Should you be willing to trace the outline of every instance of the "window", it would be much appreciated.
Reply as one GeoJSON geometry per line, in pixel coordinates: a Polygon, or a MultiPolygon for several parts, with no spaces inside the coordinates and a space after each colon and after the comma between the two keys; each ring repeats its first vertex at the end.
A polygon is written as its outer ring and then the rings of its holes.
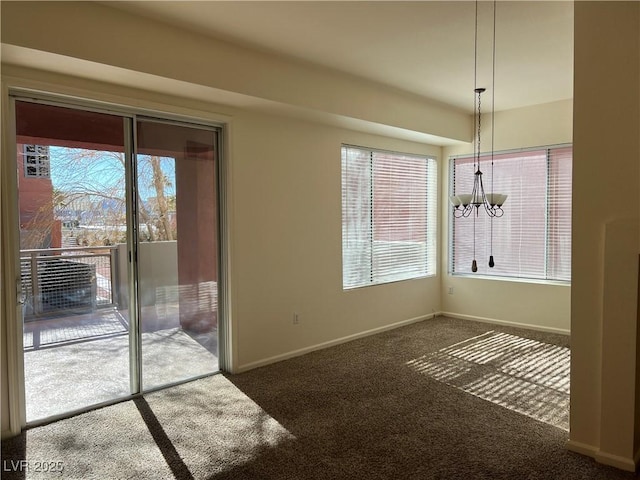
{"type": "Polygon", "coordinates": [[[436,261],[437,187],[437,166],[434,158],[373,150],[349,146],[342,146],[342,236],[343,258],[343,288],[345,289],[435,275],[436,261]]]}
{"type": "Polygon", "coordinates": [[[26,144],[24,147],[23,153],[24,159],[24,176],[28,178],[50,178],[49,151],[49,146],[26,144]]]}
{"type": "MultiPolygon", "coordinates": [[[[491,179],[490,155],[482,155],[481,162],[486,193],[493,191],[508,194],[503,216],[492,220],[481,211],[477,217],[473,215],[467,218],[452,218],[450,254],[451,270],[455,275],[471,273],[474,227],[476,236],[476,257],[478,265],[478,274],[569,282],[571,277],[571,212],[572,146],[560,146],[494,154],[494,179],[491,179]],[[488,268],[488,260],[491,253],[491,236],[493,241],[494,268],[488,268]]],[[[450,162],[452,179],[452,194],[467,193],[471,191],[474,174],[473,157],[456,157],[450,162]]]]}

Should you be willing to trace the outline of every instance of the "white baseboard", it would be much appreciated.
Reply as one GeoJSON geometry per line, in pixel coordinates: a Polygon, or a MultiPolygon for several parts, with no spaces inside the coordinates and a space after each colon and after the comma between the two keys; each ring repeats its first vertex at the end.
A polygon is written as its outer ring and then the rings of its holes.
{"type": "Polygon", "coordinates": [[[570,440],[566,443],[568,450],[594,458],[597,462],[623,470],[632,472],[636,471],[640,454],[640,449],[633,458],[624,457],[603,452],[597,447],[570,440]]]}
{"type": "Polygon", "coordinates": [[[566,444],[568,450],[584,455],[589,456],[595,459],[596,455],[597,455],[599,450],[597,447],[579,442],[574,441],[569,439],[566,444]]]}
{"type": "Polygon", "coordinates": [[[531,324],[521,323],[476,316],[449,312],[442,312],[441,315],[459,319],[475,321],[485,323],[495,324],[527,329],[565,335],[570,335],[570,330],[531,324]]]}
{"type": "Polygon", "coordinates": [[[238,367],[233,373],[242,373],[259,367],[268,365],[299,356],[315,351],[345,343],[350,341],[369,336],[425,320],[431,319],[442,314],[438,312],[409,319],[357,333],[311,346],[245,364],[238,367]]]}
{"type": "Polygon", "coordinates": [[[635,462],[633,458],[619,456],[600,451],[595,456],[596,461],[603,464],[612,466],[625,471],[635,472],[637,467],[635,462]]]}

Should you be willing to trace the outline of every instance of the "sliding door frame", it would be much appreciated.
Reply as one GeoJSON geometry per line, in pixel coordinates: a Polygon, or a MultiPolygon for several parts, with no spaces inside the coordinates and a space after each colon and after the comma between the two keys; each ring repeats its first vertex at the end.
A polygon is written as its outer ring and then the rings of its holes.
{"type": "Polygon", "coordinates": [[[125,184],[127,240],[127,253],[129,257],[128,265],[128,305],[130,330],[129,335],[129,358],[130,390],[132,395],[142,394],[142,368],[140,313],[138,302],[138,283],[139,279],[138,258],[138,247],[139,243],[138,228],[139,223],[138,214],[137,163],[135,159],[135,153],[137,149],[136,141],[137,137],[135,115],[125,123],[125,184]]]}
{"type": "Polygon", "coordinates": [[[25,428],[40,425],[88,411],[140,397],[144,393],[169,387],[233,369],[229,289],[228,200],[228,171],[225,152],[225,141],[228,136],[228,123],[214,121],[197,116],[177,114],[165,111],[136,107],[19,87],[7,87],[3,82],[1,95],[10,102],[7,108],[2,108],[4,147],[1,154],[5,158],[0,166],[2,177],[0,189],[0,223],[3,227],[0,242],[3,246],[0,262],[3,268],[0,283],[3,296],[0,313],[4,318],[7,340],[6,347],[10,434],[15,435],[25,428]],[[15,101],[24,101],[119,116],[123,118],[125,141],[125,175],[127,215],[127,250],[132,260],[128,262],[129,286],[129,306],[131,329],[129,333],[130,382],[131,394],[127,396],[26,424],[25,386],[22,301],[19,261],[20,255],[18,199],[17,179],[15,174],[16,144],[15,101]],[[136,121],[138,117],[185,126],[211,130],[214,136],[216,163],[218,235],[218,371],[142,391],[142,371],[140,313],[138,301],[138,214],[136,182],[136,121]]]}
{"type": "Polygon", "coordinates": [[[3,108],[3,148],[0,167],[0,196],[0,232],[2,236],[0,240],[2,260],[2,309],[0,313],[4,318],[2,323],[6,333],[6,348],[9,426],[11,435],[19,433],[26,423],[26,412],[24,370],[23,318],[21,311],[24,301],[22,297],[19,244],[19,223],[16,168],[17,148],[16,142],[15,99],[9,95],[3,84],[3,97],[9,99],[8,115],[3,108]]]}

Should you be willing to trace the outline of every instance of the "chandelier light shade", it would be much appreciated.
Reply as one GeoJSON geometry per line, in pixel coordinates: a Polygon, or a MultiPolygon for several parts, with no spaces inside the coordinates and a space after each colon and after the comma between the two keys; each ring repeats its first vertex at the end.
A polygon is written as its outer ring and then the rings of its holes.
{"type": "MultiPolygon", "coordinates": [[[[491,224],[489,268],[493,268],[495,265],[492,248],[493,238],[493,218],[503,216],[504,212],[502,207],[507,199],[507,194],[492,192],[486,193],[483,178],[483,173],[481,169],[481,140],[482,126],[481,97],[487,88],[477,87],[477,70],[478,20],[478,0],[475,4],[475,30],[474,53],[474,126],[475,140],[473,144],[474,148],[474,178],[471,193],[452,195],[449,200],[453,207],[453,214],[455,218],[464,218],[472,216],[474,225],[472,272],[477,272],[477,262],[475,258],[475,247],[476,243],[475,232],[475,222],[481,211],[489,215],[491,224]]],[[[496,21],[496,0],[493,4],[493,30],[492,53],[492,104],[491,115],[492,119],[491,144],[491,187],[493,184],[494,128],[495,70],[495,43],[496,21]]]]}

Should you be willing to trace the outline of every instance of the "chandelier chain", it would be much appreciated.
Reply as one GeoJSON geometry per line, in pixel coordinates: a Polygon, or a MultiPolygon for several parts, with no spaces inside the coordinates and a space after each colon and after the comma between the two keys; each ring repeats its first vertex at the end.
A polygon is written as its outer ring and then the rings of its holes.
{"type": "Polygon", "coordinates": [[[477,120],[477,151],[476,155],[477,159],[477,165],[478,171],[480,168],[480,163],[481,141],[481,93],[480,89],[476,89],[478,97],[477,104],[477,109],[478,113],[477,120]]]}

